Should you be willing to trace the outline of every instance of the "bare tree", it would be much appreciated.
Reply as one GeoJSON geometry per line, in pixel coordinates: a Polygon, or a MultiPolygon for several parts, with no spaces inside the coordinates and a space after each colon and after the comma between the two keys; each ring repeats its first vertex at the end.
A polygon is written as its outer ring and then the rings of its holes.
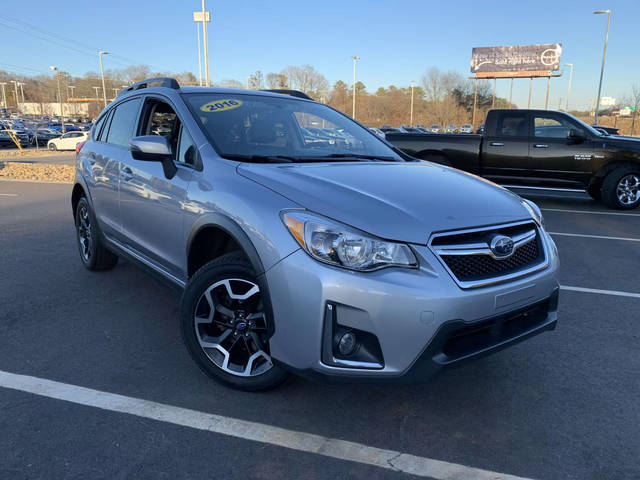
{"type": "Polygon", "coordinates": [[[258,70],[253,74],[250,75],[247,82],[248,86],[248,88],[254,90],[258,90],[262,89],[263,85],[263,76],[262,72],[258,70]]]}
{"type": "Polygon", "coordinates": [[[282,73],[288,80],[288,84],[293,88],[301,91],[313,97],[321,96],[321,92],[328,91],[329,87],[329,84],[327,80],[322,74],[318,72],[310,65],[304,65],[300,66],[290,66],[283,70],[282,73]]]}
{"type": "Polygon", "coordinates": [[[286,75],[282,73],[269,73],[266,77],[267,86],[271,89],[284,89],[288,88],[287,79],[286,75]]]}

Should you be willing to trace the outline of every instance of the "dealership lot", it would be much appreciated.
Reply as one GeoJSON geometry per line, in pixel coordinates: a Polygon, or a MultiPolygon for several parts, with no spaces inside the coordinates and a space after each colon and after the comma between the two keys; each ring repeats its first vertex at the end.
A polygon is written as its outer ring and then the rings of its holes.
{"type": "Polygon", "coordinates": [[[207,478],[413,478],[409,473],[441,479],[454,468],[462,478],[479,478],[479,469],[526,478],[624,479],[640,477],[639,343],[640,289],[637,272],[640,265],[640,211],[610,212],[581,194],[526,192],[543,210],[548,231],[553,232],[562,260],[559,329],[418,385],[328,385],[297,379],[266,395],[231,391],[206,378],[191,361],[182,343],[177,318],[177,295],[124,261],[110,273],[87,273],[77,257],[69,197],[71,185],[0,181],[0,306],[0,460],[0,477],[21,478],[100,477],[207,478]],[[131,416],[132,398],[143,400],[131,416]],[[236,424],[230,418],[254,423],[236,424]],[[358,443],[346,447],[340,440],[358,443]]]}

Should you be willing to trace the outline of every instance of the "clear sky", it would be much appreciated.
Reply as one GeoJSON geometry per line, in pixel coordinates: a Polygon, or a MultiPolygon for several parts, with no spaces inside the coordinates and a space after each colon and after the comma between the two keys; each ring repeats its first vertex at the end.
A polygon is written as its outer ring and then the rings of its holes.
{"type": "MultiPolygon", "coordinates": [[[[381,86],[407,86],[432,66],[445,70],[455,70],[468,75],[472,47],[562,42],[563,61],[575,64],[570,108],[586,108],[596,95],[606,26],[606,15],[593,15],[593,10],[613,9],[602,96],[619,97],[630,90],[631,83],[640,81],[640,38],[638,34],[640,0],[494,0],[418,1],[372,0],[277,0],[206,0],[213,18],[208,27],[212,78],[213,82],[231,78],[244,82],[248,75],[260,69],[264,74],[279,71],[289,65],[311,64],[332,82],[341,79],[351,84],[352,72],[351,55],[359,55],[358,77],[371,93],[381,86]]],[[[54,64],[76,76],[97,69],[97,49],[104,49],[119,56],[104,56],[105,68],[120,68],[132,63],[146,64],[156,70],[198,72],[196,27],[192,20],[192,11],[202,8],[199,0],[22,0],[2,2],[0,13],[0,33],[5,40],[0,59],[0,69],[27,74],[50,73],[48,66],[54,64]],[[56,39],[44,35],[43,31],[57,35],[56,39]]],[[[552,80],[550,105],[556,109],[560,98],[566,98],[568,75],[552,80]]],[[[521,107],[527,107],[528,79],[515,82],[514,101],[521,107]]],[[[544,106],[546,79],[534,80],[532,107],[544,106]]],[[[498,96],[509,97],[509,80],[498,80],[498,96]]]]}

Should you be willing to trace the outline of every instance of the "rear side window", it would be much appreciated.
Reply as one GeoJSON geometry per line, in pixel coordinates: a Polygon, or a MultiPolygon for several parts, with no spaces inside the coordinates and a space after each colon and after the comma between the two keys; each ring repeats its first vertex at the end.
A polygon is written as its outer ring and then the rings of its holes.
{"type": "Polygon", "coordinates": [[[106,141],[113,144],[127,147],[134,134],[134,130],[137,124],[139,108],[141,100],[138,98],[123,103],[117,106],[112,118],[106,141]]]}
{"type": "Polygon", "coordinates": [[[93,125],[92,130],[93,134],[93,138],[98,141],[100,140],[100,136],[101,130],[104,124],[105,124],[105,120],[109,115],[110,114],[106,114],[96,123],[93,125]]]}
{"type": "Polygon", "coordinates": [[[528,137],[528,129],[527,116],[523,114],[513,113],[507,113],[502,115],[498,118],[496,131],[498,137],[528,137]]]}

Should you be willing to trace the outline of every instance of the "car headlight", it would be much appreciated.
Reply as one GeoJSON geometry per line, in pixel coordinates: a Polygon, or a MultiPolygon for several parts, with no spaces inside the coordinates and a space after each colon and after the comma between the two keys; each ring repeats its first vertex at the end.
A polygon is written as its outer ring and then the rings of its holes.
{"type": "Polygon", "coordinates": [[[544,227],[544,220],[540,209],[535,203],[531,201],[526,199],[522,199],[522,203],[524,207],[528,210],[534,220],[542,227],[544,227]]]}
{"type": "Polygon", "coordinates": [[[332,265],[360,271],[370,271],[390,266],[405,267],[416,267],[418,263],[415,256],[409,246],[405,244],[386,241],[372,236],[356,229],[321,216],[304,211],[284,211],[281,216],[285,225],[292,235],[305,251],[317,260],[332,265]]]}

